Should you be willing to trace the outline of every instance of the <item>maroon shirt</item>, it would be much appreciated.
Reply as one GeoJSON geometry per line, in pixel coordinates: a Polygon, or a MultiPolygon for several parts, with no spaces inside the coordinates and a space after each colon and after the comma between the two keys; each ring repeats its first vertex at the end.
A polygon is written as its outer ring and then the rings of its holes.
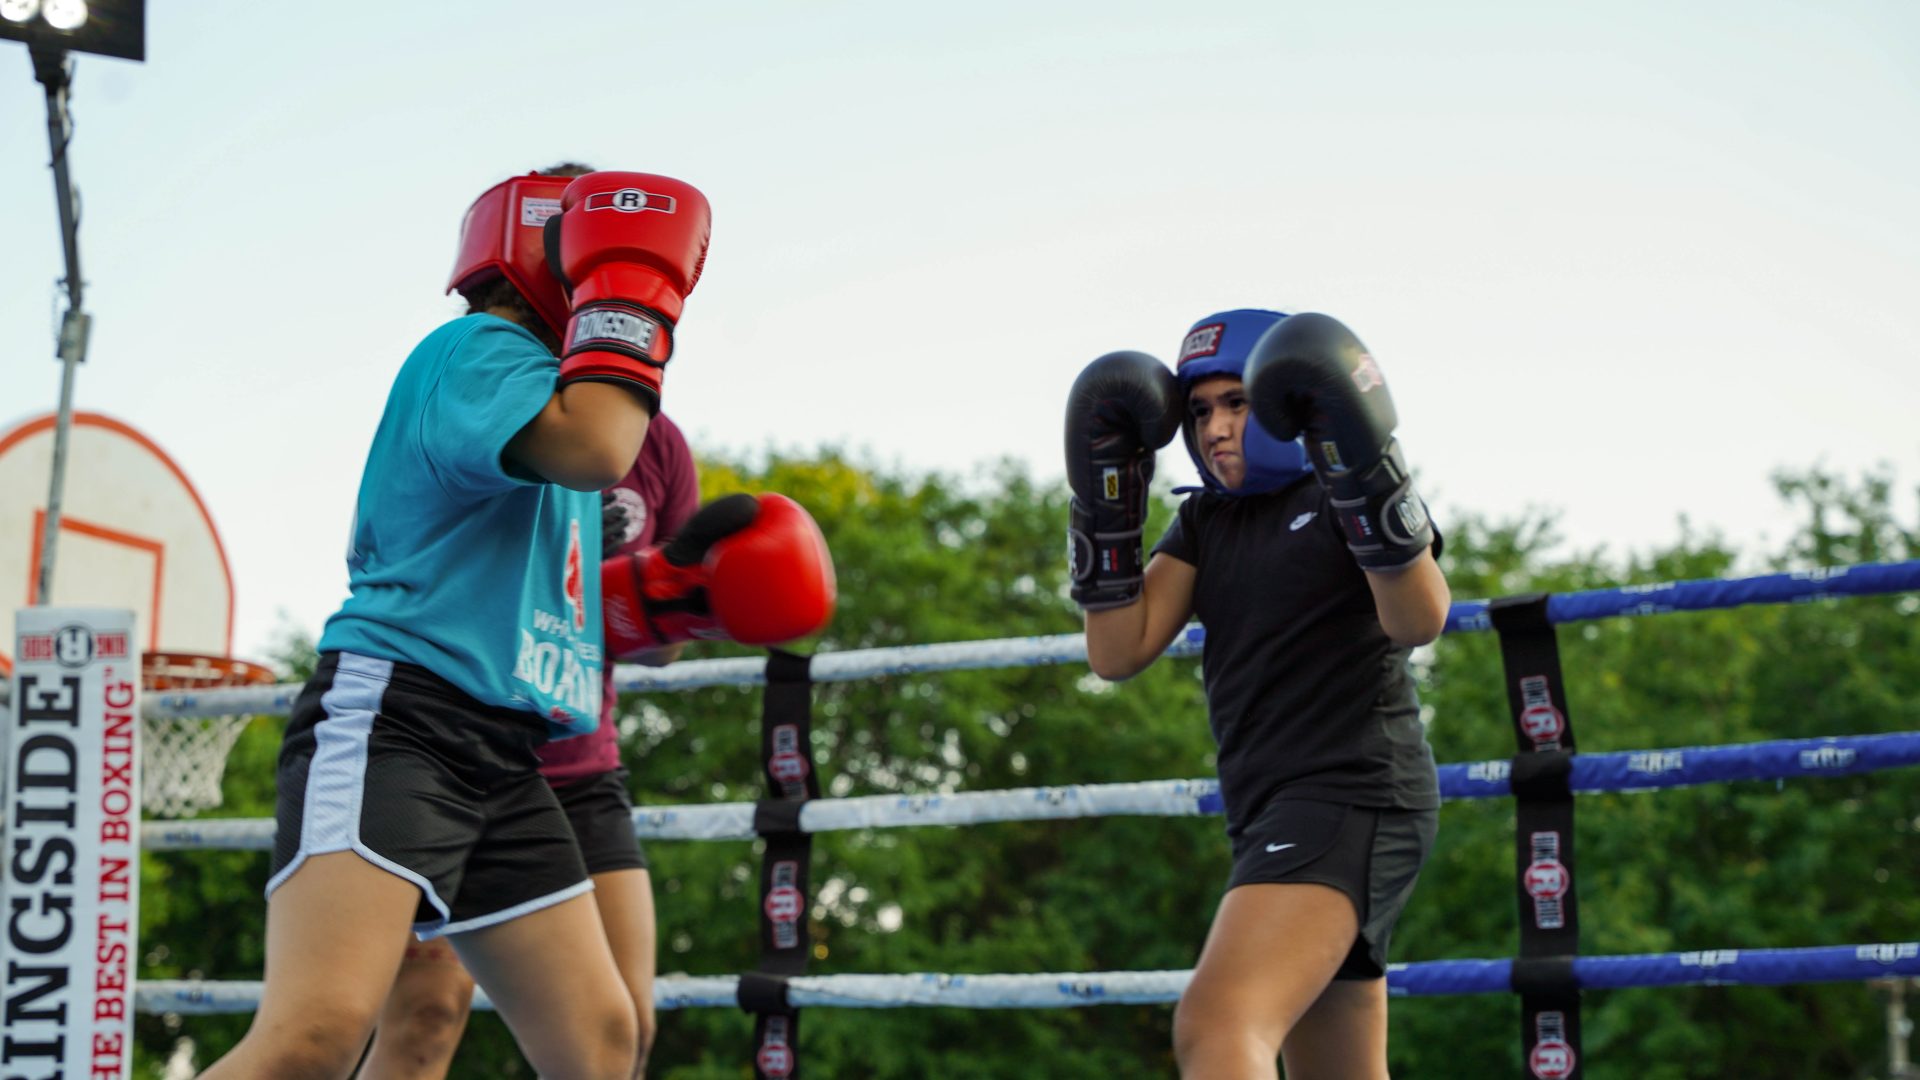
{"type": "MultiPolygon", "coordinates": [[[[601,556],[607,559],[671,539],[698,508],[698,479],[694,459],[681,431],[663,413],[653,418],[635,464],[609,492],[628,509],[629,524],[626,537],[601,556]]],[[[594,733],[550,742],[540,748],[541,772],[556,787],[620,767],[615,716],[616,696],[613,685],[613,663],[604,666],[602,707],[599,727],[594,733]]]]}

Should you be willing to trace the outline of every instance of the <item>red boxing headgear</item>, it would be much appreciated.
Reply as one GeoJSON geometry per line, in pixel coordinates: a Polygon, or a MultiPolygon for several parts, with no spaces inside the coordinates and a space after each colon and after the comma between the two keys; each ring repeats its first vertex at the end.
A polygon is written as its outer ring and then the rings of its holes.
{"type": "Polygon", "coordinates": [[[472,204],[464,218],[459,249],[447,292],[480,285],[489,275],[501,274],[523,295],[556,338],[564,334],[570,311],[568,298],[559,278],[548,268],[544,244],[544,221],[561,212],[561,195],[574,178],[535,174],[514,177],[489,189],[472,204]]]}

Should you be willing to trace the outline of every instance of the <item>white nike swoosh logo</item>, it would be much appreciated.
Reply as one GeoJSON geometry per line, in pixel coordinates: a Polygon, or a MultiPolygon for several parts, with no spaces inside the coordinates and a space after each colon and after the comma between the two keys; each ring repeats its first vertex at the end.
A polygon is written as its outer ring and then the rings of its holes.
{"type": "Polygon", "coordinates": [[[1303,513],[1294,519],[1290,524],[1290,531],[1298,531],[1314,519],[1317,515],[1317,511],[1303,513]]]}
{"type": "Polygon", "coordinates": [[[1268,843],[1264,849],[1269,853],[1273,853],[1297,846],[1295,843],[1279,844],[1268,843]]]}

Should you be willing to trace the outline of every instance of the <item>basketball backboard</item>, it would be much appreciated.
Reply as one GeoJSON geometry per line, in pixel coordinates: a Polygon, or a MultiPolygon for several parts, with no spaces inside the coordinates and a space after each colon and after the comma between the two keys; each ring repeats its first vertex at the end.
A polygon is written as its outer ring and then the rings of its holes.
{"type": "MultiPolygon", "coordinates": [[[[184,472],[157,444],[124,422],[99,414],[76,411],[72,420],[52,592],[57,604],[133,608],[141,651],[232,655],[233,587],[227,556],[208,510],[184,472]]],[[[11,673],[15,608],[36,604],[56,418],[51,413],[23,421],[0,434],[0,616],[7,624],[0,642],[0,676],[11,673]]]]}

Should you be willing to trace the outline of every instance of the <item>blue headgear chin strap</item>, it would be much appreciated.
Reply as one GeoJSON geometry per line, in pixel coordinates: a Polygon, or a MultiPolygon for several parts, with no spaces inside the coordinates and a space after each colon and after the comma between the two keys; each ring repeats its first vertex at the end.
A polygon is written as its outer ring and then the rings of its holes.
{"type": "MultiPolygon", "coordinates": [[[[1179,351],[1176,370],[1183,396],[1202,378],[1219,375],[1240,378],[1252,347],[1269,328],[1288,316],[1282,313],[1258,309],[1235,309],[1201,319],[1188,331],[1179,351]]],[[[1208,468],[1190,411],[1183,414],[1182,431],[1187,448],[1205,486],[1176,488],[1175,492],[1200,491],[1232,497],[1262,494],[1285,488],[1313,471],[1298,440],[1281,441],[1262,428],[1249,411],[1243,438],[1242,454],[1248,470],[1240,487],[1227,488],[1208,468]]]]}

